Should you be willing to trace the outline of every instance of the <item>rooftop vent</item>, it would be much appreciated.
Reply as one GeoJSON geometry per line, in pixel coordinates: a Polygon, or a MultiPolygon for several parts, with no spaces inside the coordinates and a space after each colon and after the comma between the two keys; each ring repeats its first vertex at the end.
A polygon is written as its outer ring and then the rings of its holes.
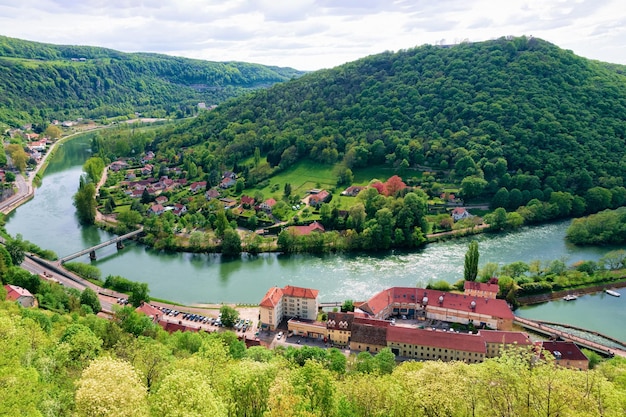
{"type": "Polygon", "coordinates": [[[470,304],[470,308],[473,310],[475,310],[476,306],[476,302],[473,300],[470,304]]]}

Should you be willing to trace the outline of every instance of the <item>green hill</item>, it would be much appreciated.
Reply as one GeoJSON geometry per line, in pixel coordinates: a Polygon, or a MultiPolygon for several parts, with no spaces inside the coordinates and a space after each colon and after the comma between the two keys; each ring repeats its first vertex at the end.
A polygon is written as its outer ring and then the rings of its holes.
{"type": "Polygon", "coordinates": [[[91,118],[109,117],[141,112],[148,116],[183,116],[193,114],[199,101],[208,105],[215,104],[248,91],[265,87],[302,75],[302,72],[289,68],[270,67],[256,64],[233,62],[211,62],[156,54],[136,53],[125,53],[108,49],[85,46],[62,46],[32,42],[0,36],[0,121],[15,125],[25,122],[36,121],[47,122],[51,119],[61,119],[79,116],[91,118]]]}
{"type": "MultiPolygon", "coordinates": [[[[551,191],[565,191],[582,196],[593,186],[622,187],[626,176],[626,86],[625,67],[585,59],[540,39],[520,37],[444,47],[428,46],[371,56],[328,70],[318,71],[235,100],[172,131],[157,144],[161,150],[200,145],[230,166],[245,160],[258,148],[272,166],[285,167],[304,157],[325,163],[342,163],[350,169],[383,164],[399,169],[424,167],[447,174],[450,181],[481,178],[479,189],[474,194],[467,188],[466,197],[490,197],[502,187],[524,192],[523,203],[540,194],[549,196],[551,191]]],[[[195,161],[210,172],[206,160],[195,161]]]]}

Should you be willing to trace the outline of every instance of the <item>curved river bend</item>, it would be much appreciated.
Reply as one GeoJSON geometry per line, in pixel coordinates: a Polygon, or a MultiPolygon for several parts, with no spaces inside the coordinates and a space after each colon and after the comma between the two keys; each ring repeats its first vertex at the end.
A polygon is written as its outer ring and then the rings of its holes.
{"type": "MultiPolygon", "coordinates": [[[[118,252],[113,245],[98,251],[96,264],[104,276],[113,274],[148,283],[152,296],[186,304],[227,302],[257,304],[270,286],[295,285],[319,289],[321,301],[364,300],[380,290],[392,286],[423,286],[430,282],[444,280],[452,283],[462,278],[464,257],[470,238],[479,241],[480,266],[487,262],[506,263],[522,261],[563,259],[568,264],[581,260],[597,260],[612,248],[578,248],[565,242],[564,237],[568,222],[560,222],[501,235],[482,235],[429,245],[418,252],[392,252],[374,255],[366,254],[327,255],[323,256],[270,254],[242,255],[240,259],[223,260],[220,255],[206,255],[157,252],[143,246],[129,242],[126,248],[118,252]]],[[[81,227],[76,220],[72,197],[77,190],[83,162],[89,157],[89,135],[66,142],[57,150],[33,199],[13,212],[7,220],[6,230],[12,235],[19,233],[41,247],[53,250],[61,257],[111,238],[107,233],[94,227],[81,227]]],[[[520,309],[517,313],[524,317],[567,323],[599,331],[626,341],[626,326],[620,326],[626,319],[625,297],[615,298],[599,294],[580,297],[577,301],[568,303],[559,301],[520,309]]],[[[88,256],[76,260],[89,263],[88,256]]]]}

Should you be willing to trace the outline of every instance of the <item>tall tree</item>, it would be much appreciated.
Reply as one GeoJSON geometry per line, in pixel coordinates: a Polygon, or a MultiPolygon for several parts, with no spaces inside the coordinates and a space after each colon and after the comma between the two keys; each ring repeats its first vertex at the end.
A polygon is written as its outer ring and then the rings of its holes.
{"type": "Polygon", "coordinates": [[[82,176],[79,188],[77,192],[73,197],[74,201],[73,203],[76,208],[77,215],[80,223],[84,225],[90,225],[95,223],[96,211],[95,188],[94,183],[86,182],[82,176]]]}
{"type": "Polygon", "coordinates": [[[468,250],[465,255],[464,270],[464,279],[467,281],[475,281],[477,276],[478,270],[478,262],[479,258],[478,243],[475,241],[470,242],[468,250]]]}

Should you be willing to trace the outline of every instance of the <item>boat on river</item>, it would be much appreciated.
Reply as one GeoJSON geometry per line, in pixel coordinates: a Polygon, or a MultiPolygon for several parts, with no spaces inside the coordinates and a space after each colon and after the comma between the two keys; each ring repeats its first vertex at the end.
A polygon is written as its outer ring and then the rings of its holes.
{"type": "Polygon", "coordinates": [[[606,288],[605,292],[610,295],[615,297],[619,297],[622,295],[618,292],[613,290],[607,289],[606,288]]]}
{"type": "Polygon", "coordinates": [[[563,300],[568,301],[572,301],[577,299],[578,297],[578,296],[573,294],[569,294],[565,296],[564,295],[563,300]]]}

